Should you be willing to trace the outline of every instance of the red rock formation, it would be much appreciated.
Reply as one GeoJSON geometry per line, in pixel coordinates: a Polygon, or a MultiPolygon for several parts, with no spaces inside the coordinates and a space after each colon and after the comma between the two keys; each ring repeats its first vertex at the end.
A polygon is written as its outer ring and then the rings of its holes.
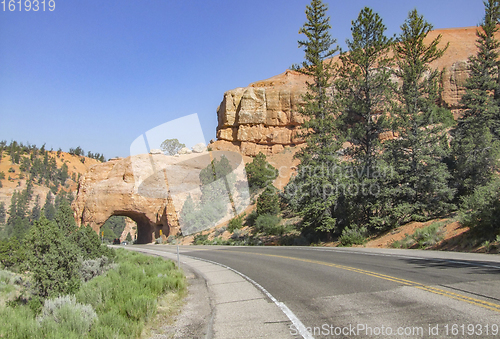
{"type": "MultiPolygon", "coordinates": [[[[259,81],[251,84],[245,88],[237,88],[226,92],[217,111],[218,116],[217,141],[209,146],[215,150],[239,150],[243,155],[254,156],[260,152],[267,155],[280,153],[286,145],[297,145],[303,142],[295,136],[303,119],[298,112],[299,108],[305,103],[302,98],[306,91],[307,76],[290,70],[283,73],[266,80],[259,81]]],[[[476,27],[434,30],[427,36],[427,42],[442,34],[440,46],[444,47],[449,42],[449,47],[442,58],[434,62],[431,66],[444,70],[443,82],[442,105],[452,110],[456,119],[460,114],[459,101],[464,92],[463,86],[468,75],[467,66],[468,57],[476,53],[476,27]]],[[[338,57],[334,57],[333,61],[338,61],[338,57]]]]}

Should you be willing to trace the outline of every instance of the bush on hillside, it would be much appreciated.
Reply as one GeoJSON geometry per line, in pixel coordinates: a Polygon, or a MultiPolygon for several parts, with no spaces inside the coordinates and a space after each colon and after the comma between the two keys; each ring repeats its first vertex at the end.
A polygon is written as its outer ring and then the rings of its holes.
{"type": "Polygon", "coordinates": [[[266,156],[260,152],[253,160],[251,163],[246,164],[245,168],[247,176],[248,183],[251,191],[254,192],[257,190],[265,187],[272,183],[272,182],[278,175],[278,171],[266,161],[266,156]]]}
{"type": "Polygon", "coordinates": [[[277,215],[280,211],[280,203],[276,188],[270,184],[260,195],[257,200],[257,214],[262,215],[266,214],[277,215]]]}

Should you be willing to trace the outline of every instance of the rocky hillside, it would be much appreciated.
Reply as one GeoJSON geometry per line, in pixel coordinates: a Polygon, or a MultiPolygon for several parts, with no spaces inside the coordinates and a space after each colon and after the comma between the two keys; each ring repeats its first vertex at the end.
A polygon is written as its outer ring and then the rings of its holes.
{"type": "MultiPolygon", "coordinates": [[[[10,155],[4,151],[0,159],[0,173],[4,173],[5,178],[0,180],[1,184],[0,191],[0,203],[4,202],[8,211],[13,193],[25,189],[29,175],[24,169],[22,159],[30,157],[30,155],[25,154],[21,156],[19,163],[13,162],[10,155]]],[[[56,191],[64,190],[76,193],[80,176],[86,173],[90,167],[101,162],[94,159],[62,152],[48,151],[48,159],[54,159],[58,171],[66,164],[68,177],[64,184],[58,187],[56,191]]],[[[46,196],[51,189],[47,183],[34,180],[34,196],[40,196],[40,202],[45,201],[46,196]]]]}
{"type": "MultiPolygon", "coordinates": [[[[225,92],[217,112],[218,116],[217,141],[210,146],[215,150],[228,150],[239,151],[246,156],[254,156],[260,152],[268,155],[282,152],[285,147],[299,145],[303,141],[296,137],[297,130],[302,121],[302,117],[297,112],[303,103],[302,96],[305,92],[307,77],[297,72],[288,70],[281,74],[265,80],[255,82],[244,88],[238,88],[225,92]]],[[[432,66],[444,70],[442,99],[441,104],[452,111],[456,119],[460,114],[459,101],[464,91],[463,84],[468,75],[467,70],[467,61],[469,56],[476,53],[476,27],[433,30],[427,37],[428,41],[434,39],[440,34],[442,35],[440,48],[449,43],[449,47],[443,57],[436,61],[432,66]]],[[[334,57],[333,61],[338,62],[338,57],[334,57]]]]}

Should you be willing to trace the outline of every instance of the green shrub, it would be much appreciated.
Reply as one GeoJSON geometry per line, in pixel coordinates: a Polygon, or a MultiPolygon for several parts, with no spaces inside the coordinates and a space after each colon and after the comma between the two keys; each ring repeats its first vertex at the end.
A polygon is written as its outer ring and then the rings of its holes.
{"type": "Polygon", "coordinates": [[[415,230],[415,231],[412,237],[417,244],[419,248],[423,248],[435,245],[443,239],[443,232],[441,228],[441,223],[434,223],[426,227],[415,230]]]}
{"type": "Polygon", "coordinates": [[[500,180],[492,180],[488,185],[476,187],[471,195],[462,197],[462,202],[459,213],[460,221],[463,225],[483,232],[483,234],[489,236],[493,233],[494,234],[499,230],[500,218],[500,201],[498,198],[500,194],[500,180]]]}
{"type": "Polygon", "coordinates": [[[68,240],[54,222],[47,220],[42,214],[40,220],[36,221],[26,237],[25,242],[27,250],[27,262],[35,284],[36,294],[43,298],[55,295],[74,293],[78,288],[80,283],[79,270],[79,251],[74,243],[68,240]]]}
{"type": "Polygon", "coordinates": [[[39,324],[35,319],[33,313],[29,307],[5,307],[0,309],[0,338],[44,338],[39,333],[39,324]]]}
{"type": "Polygon", "coordinates": [[[440,242],[443,238],[443,232],[441,228],[442,223],[434,223],[426,227],[420,229],[416,229],[414,233],[411,235],[406,234],[404,238],[398,241],[394,241],[389,245],[394,248],[411,248],[416,245],[420,248],[424,248],[435,245],[440,242]]]}
{"type": "Polygon", "coordinates": [[[12,238],[0,240],[0,266],[7,268],[11,270],[18,270],[26,260],[26,253],[24,248],[14,235],[12,238]]]}
{"type": "Polygon", "coordinates": [[[115,261],[119,264],[119,268],[108,271],[106,275],[99,276],[82,285],[76,296],[78,302],[92,305],[98,314],[99,320],[91,330],[91,335],[104,338],[106,334],[113,333],[113,338],[118,334],[125,337],[138,337],[142,329],[142,323],[153,316],[156,311],[156,296],[175,290],[184,290],[186,285],[184,275],[178,270],[173,262],[164,260],[162,258],[143,255],[135,252],[119,250],[115,261]]]}
{"type": "Polygon", "coordinates": [[[270,184],[262,193],[257,200],[257,212],[258,216],[266,214],[277,215],[280,211],[280,206],[279,197],[277,191],[275,187],[270,184]]]}
{"type": "Polygon", "coordinates": [[[398,240],[393,241],[390,245],[393,248],[411,248],[416,243],[414,239],[410,236],[407,234],[405,234],[405,238],[398,240]]]}
{"type": "Polygon", "coordinates": [[[342,235],[340,236],[339,240],[342,246],[363,245],[366,241],[366,235],[367,231],[366,227],[361,227],[353,226],[351,227],[347,227],[342,231],[342,235]]]}
{"type": "Polygon", "coordinates": [[[285,227],[279,224],[281,220],[278,216],[269,214],[264,214],[258,216],[255,222],[255,229],[257,232],[261,232],[267,235],[281,235],[285,232],[285,227]]]}
{"type": "Polygon", "coordinates": [[[136,295],[132,295],[125,305],[125,311],[128,318],[137,321],[139,321],[143,319],[147,320],[156,314],[156,298],[152,296],[136,295]]]}
{"type": "Polygon", "coordinates": [[[255,222],[259,215],[258,214],[256,210],[253,210],[247,217],[245,221],[245,224],[249,226],[254,226],[255,224],[255,222]]]}
{"type": "Polygon", "coordinates": [[[208,239],[208,235],[204,235],[200,233],[201,234],[197,234],[194,236],[193,243],[195,245],[204,245],[205,243],[208,239]]]}
{"type": "Polygon", "coordinates": [[[240,229],[243,227],[243,221],[246,216],[246,213],[243,214],[238,216],[237,216],[230,220],[228,224],[227,229],[230,233],[233,233],[235,230],[240,229]]]}
{"type": "Polygon", "coordinates": [[[88,225],[85,227],[81,227],[75,232],[70,235],[69,239],[76,244],[76,247],[80,250],[80,254],[84,260],[102,258],[100,257],[105,256],[112,261],[114,257],[114,251],[105,245],[101,244],[101,241],[97,233],[88,225]]]}

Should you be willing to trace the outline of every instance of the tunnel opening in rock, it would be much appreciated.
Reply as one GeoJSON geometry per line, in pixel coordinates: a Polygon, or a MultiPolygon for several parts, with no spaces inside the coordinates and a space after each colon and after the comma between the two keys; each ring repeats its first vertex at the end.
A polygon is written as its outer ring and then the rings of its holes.
{"type": "Polygon", "coordinates": [[[101,234],[109,234],[108,238],[114,234],[123,242],[126,238],[129,232],[133,241],[138,244],[150,243],[160,236],[160,230],[162,230],[161,234],[167,236],[169,232],[168,227],[164,228],[161,220],[159,223],[152,223],[147,216],[143,213],[135,211],[127,211],[116,210],[112,214],[101,227],[101,234]],[[115,233],[108,232],[111,228],[115,233]],[[120,234],[116,234],[117,231],[121,231],[120,234]]]}
{"type": "Polygon", "coordinates": [[[107,219],[105,223],[101,226],[100,231],[104,241],[109,243],[113,243],[117,238],[121,242],[126,241],[131,244],[136,240],[137,234],[137,223],[129,217],[125,216],[113,215],[107,219]]]}

